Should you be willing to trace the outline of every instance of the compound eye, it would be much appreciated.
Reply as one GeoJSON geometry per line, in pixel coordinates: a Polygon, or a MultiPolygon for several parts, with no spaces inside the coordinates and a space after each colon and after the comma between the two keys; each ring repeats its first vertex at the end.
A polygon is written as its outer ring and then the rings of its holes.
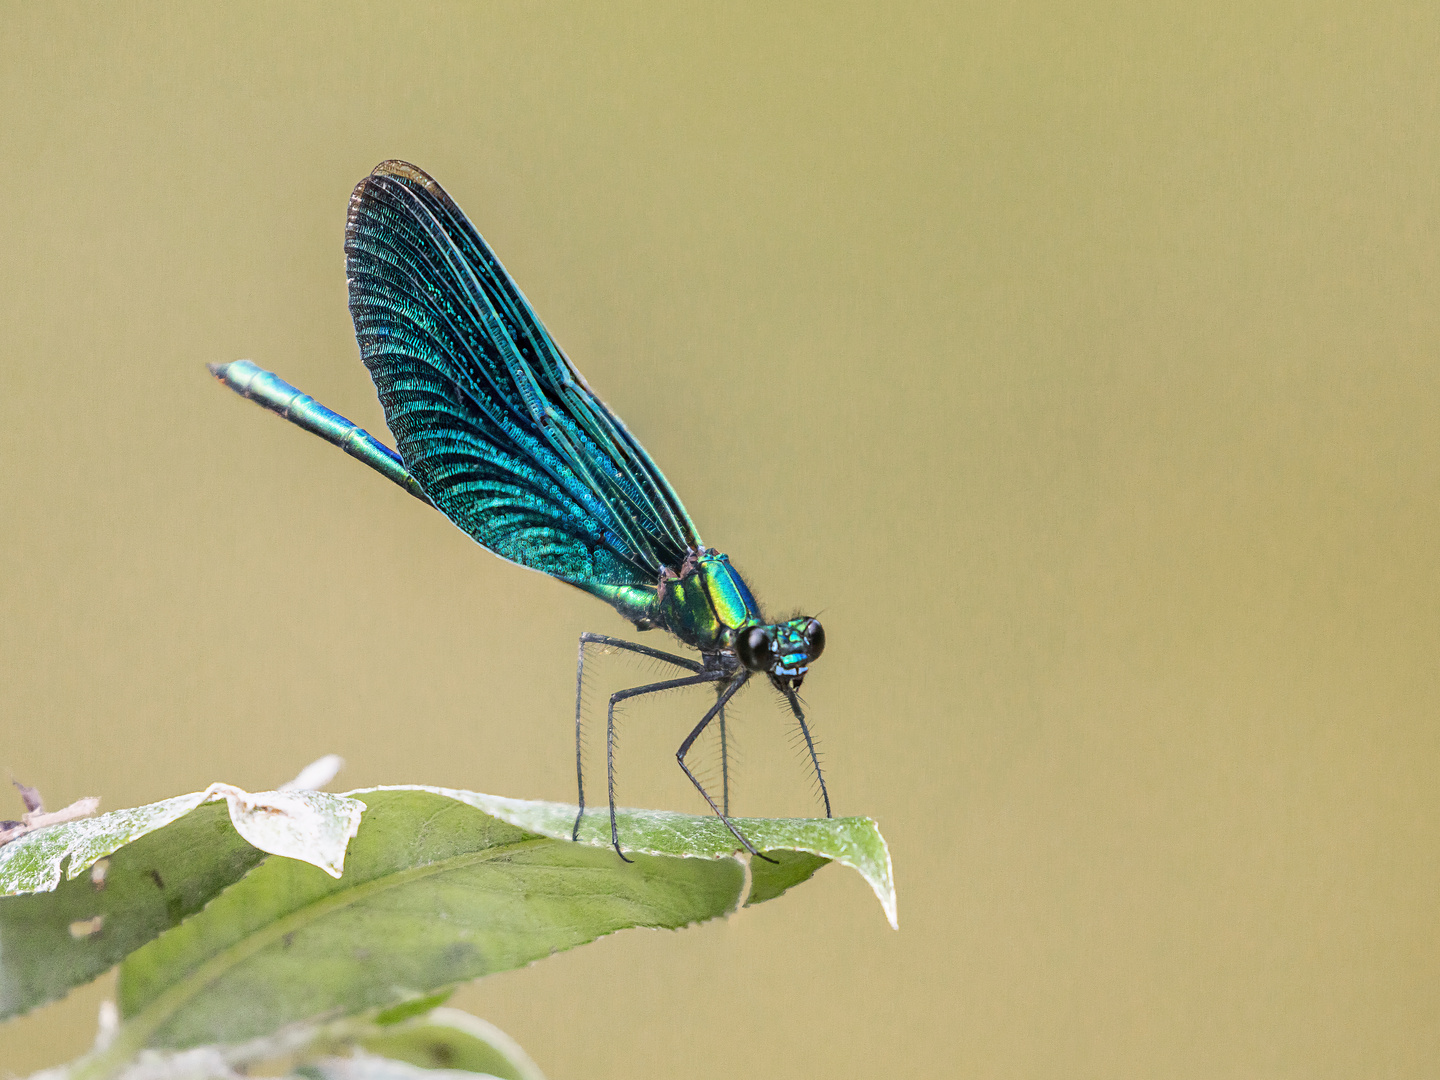
{"type": "Polygon", "coordinates": [[[736,641],[736,652],[743,665],[752,672],[767,672],[774,665],[775,657],[769,635],[759,626],[738,634],[736,641]]]}
{"type": "Polygon", "coordinates": [[[821,654],[825,647],[825,633],[818,620],[811,618],[806,626],[804,633],[809,658],[813,660],[821,654]]]}

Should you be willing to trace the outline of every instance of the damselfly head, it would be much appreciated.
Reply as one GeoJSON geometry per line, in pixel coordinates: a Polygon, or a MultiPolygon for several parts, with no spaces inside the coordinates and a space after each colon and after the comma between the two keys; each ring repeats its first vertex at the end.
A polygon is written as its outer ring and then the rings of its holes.
{"type": "Polygon", "coordinates": [[[817,619],[803,616],[782,623],[756,626],[737,631],[735,637],[735,651],[742,664],[752,672],[768,674],[781,691],[798,689],[810,665],[823,651],[825,644],[824,630],[817,619]]]}

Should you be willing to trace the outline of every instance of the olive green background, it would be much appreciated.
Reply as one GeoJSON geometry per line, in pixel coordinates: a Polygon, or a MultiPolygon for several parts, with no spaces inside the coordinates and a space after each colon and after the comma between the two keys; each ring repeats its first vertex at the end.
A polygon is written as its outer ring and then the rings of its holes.
{"type": "MultiPolygon", "coordinates": [[[[458,1000],[518,1037],[551,1077],[1424,1077],[1440,1059],[1440,678],[1440,487],[1440,16],[1433,4],[1267,5],[682,5],[133,5],[60,9],[10,1],[0,24],[0,764],[59,804],[93,793],[114,809],[224,781],[269,788],[328,750],[348,758],[342,785],[421,782],[568,800],[575,636],[626,627],[592,598],[498,561],[395,487],[211,382],[202,364],[250,356],[376,432],[385,430],[344,307],[342,223],[349,190],[381,158],[406,157],[435,174],[483,230],[577,364],[664,466],[710,543],[728,551],[773,610],[822,611],[830,646],[806,683],[838,812],[875,815],[891,841],[901,899],[896,934],[859,878],[832,869],[781,902],[682,934],[633,931],[462,991],[458,1000]]],[[[702,701],[678,696],[631,710],[622,746],[621,801],[699,809],[671,756],[702,701]]],[[[807,783],[774,700],[755,689],[741,718],[740,812],[808,812],[807,783]]],[[[0,1030],[0,1072],[22,1073],[76,1054],[90,1041],[104,982],[0,1030]]],[[[649,675],[617,658],[596,673],[606,688],[649,675]]]]}

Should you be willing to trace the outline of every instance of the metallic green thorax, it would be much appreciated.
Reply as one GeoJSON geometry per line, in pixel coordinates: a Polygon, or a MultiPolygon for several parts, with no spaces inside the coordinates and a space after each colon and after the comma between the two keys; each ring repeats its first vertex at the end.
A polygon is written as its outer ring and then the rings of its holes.
{"type": "Polygon", "coordinates": [[[660,581],[652,625],[666,629],[686,644],[706,653],[732,647],[734,631],[763,623],[758,603],[725,555],[711,549],[688,553],[678,575],[666,574],[660,581]]]}

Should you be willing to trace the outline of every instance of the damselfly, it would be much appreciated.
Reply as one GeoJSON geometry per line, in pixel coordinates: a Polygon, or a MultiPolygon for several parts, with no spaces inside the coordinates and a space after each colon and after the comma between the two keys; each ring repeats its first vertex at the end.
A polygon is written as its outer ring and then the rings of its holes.
{"type": "Polygon", "coordinates": [[[408,162],[386,161],[357,186],[350,200],[345,242],[350,307],[363,360],[371,374],[399,453],[249,360],[210,366],[215,375],[233,389],[346,450],[440,511],[479,543],[502,558],[558,578],[606,601],[639,630],[663,629],[699,653],[699,661],[606,635],[581,634],[577,669],[576,759],[579,808],[573,834],[577,839],[585,805],[581,740],[584,669],[587,647],[624,649],[673,666],[685,675],[616,692],[607,711],[606,754],[612,844],[623,859],[614,798],[615,705],[627,700],[680,687],[713,684],[717,698],[676,750],[680,767],[743,847],[760,854],[730,819],[724,707],[753,675],[765,674],[787,702],[801,730],[828,818],[830,805],[815,747],[796,691],[826,642],[821,624],[809,616],[769,622],[727,556],[707,547],[670,483],[618,417],[597,397],[539,320],[523,294],[460,208],[432,178],[408,162]],[[719,718],[723,790],[718,804],[686,761],[693,744],[719,718]]]}

